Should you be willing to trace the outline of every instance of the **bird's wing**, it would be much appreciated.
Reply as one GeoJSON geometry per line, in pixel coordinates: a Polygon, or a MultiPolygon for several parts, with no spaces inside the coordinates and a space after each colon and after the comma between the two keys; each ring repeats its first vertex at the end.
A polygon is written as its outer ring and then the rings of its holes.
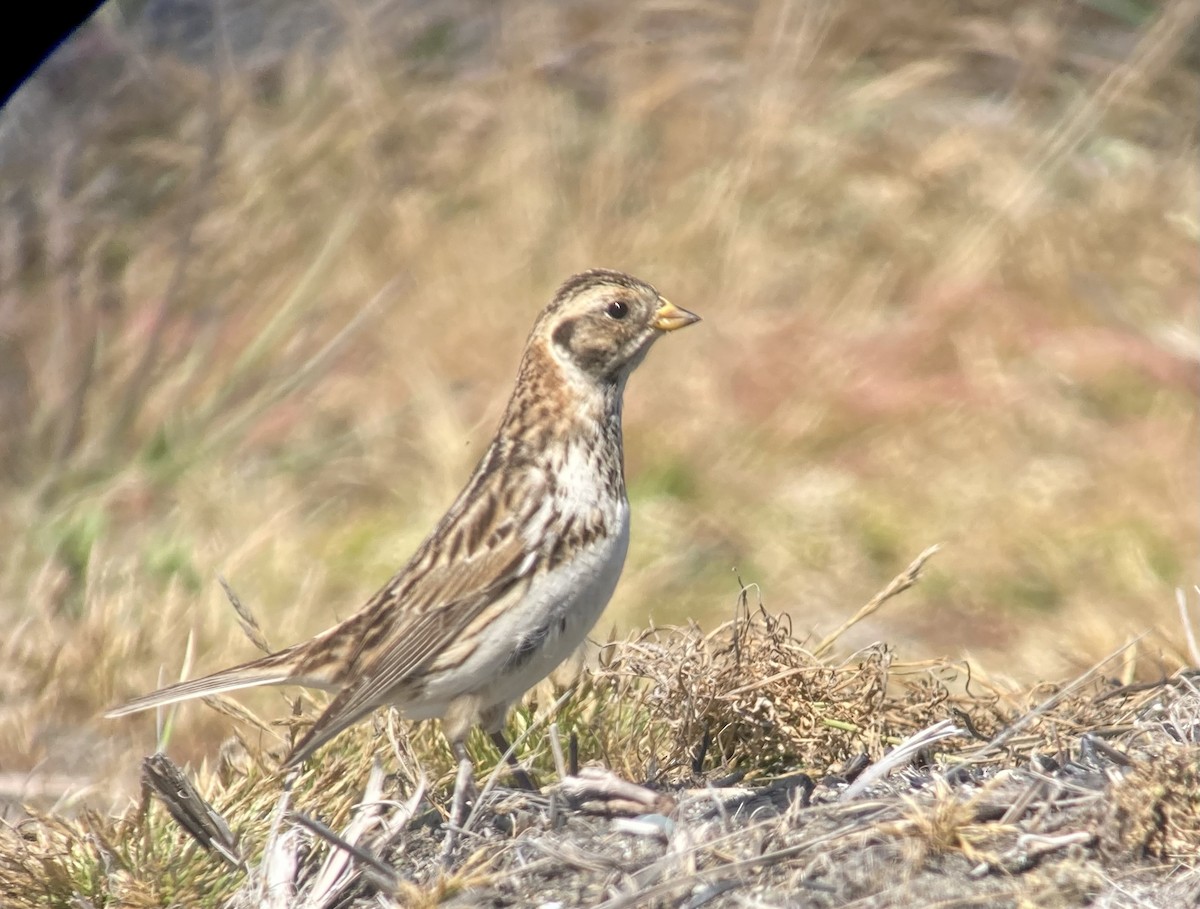
{"type": "Polygon", "coordinates": [[[476,487],[470,496],[464,495],[405,569],[388,583],[359,614],[339,628],[350,632],[357,619],[361,619],[353,633],[353,650],[343,664],[352,667],[344,680],[346,685],[293,750],[286,764],[294,767],[335,736],[383,704],[403,702],[406,684],[417,695],[421,670],[459,643],[465,630],[489,610],[500,611],[522,595],[535,574],[544,548],[532,549],[526,544],[529,525],[548,507],[546,481],[532,471],[523,476],[524,488],[519,504],[508,501],[500,484],[476,487]]]}

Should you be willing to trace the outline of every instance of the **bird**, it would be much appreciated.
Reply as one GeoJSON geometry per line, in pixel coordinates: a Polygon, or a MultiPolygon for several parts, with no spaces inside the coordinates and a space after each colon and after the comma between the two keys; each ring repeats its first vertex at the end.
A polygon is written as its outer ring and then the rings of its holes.
{"type": "Polygon", "coordinates": [[[331,691],[331,701],[283,759],[283,769],[297,768],[328,742],[381,707],[394,706],[409,720],[438,719],[459,765],[469,764],[465,744],[470,729],[480,725],[512,765],[520,786],[533,787],[512,756],[502,729],[509,708],[583,644],[617,586],[629,545],[630,513],[624,474],[622,407],[626,382],[658,338],[699,321],[699,316],[668,301],[649,283],[619,271],[593,268],[568,278],[537,317],[524,348],[513,389],[497,431],[456,500],[411,557],[357,612],[312,638],[263,657],[200,678],[167,686],[106,711],[110,718],[190,699],[267,685],[293,685],[331,691]]]}

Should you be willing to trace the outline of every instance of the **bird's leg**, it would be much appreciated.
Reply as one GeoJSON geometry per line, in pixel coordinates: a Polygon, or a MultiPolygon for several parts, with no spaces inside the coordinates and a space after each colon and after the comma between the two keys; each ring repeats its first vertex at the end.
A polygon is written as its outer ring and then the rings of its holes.
{"type": "Polygon", "coordinates": [[[458,762],[456,778],[450,811],[442,846],[441,858],[443,866],[449,866],[458,835],[466,819],[467,803],[474,795],[473,767],[464,743],[460,741],[453,741],[450,746],[458,762]]]}
{"type": "Polygon", "coordinates": [[[489,733],[491,739],[495,746],[506,759],[513,777],[519,788],[531,791],[538,791],[538,787],[534,783],[532,779],[520,764],[515,755],[510,750],[510,746],[502,731],[497,730],[489,733]]]}
{"type": "Polygon", "coordinates": [[[470,759],[464,741],[460,740],[451,741],[451,750],[460,766],[463,762],[470,764],[470,759]]]}

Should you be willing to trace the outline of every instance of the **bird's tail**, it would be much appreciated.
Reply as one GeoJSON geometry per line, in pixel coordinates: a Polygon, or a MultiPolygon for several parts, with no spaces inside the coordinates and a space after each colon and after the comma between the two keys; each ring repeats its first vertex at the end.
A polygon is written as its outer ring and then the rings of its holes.
{"type": "Polygon", "coordinates": [[[198,679],[177,683],[142,696],[106,711],[105,716],[112,718],[185,700],[266,685],[292,684],[320,688],[333,687],[328,679],[321,677],[309,677],[302,674],[304,652],[299,645],[198,679]]]}

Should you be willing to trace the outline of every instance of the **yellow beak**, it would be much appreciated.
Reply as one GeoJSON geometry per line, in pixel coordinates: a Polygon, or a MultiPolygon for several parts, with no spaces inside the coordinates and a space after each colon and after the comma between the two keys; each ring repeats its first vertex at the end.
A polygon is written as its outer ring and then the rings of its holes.
{"type": "Polygon", "coordinates": [[[661,307],[656,310],[652,324],[654,328],[663,331],[674,331],[700,321],[700,316],[676,306],[663,298],[661,307]]]}

